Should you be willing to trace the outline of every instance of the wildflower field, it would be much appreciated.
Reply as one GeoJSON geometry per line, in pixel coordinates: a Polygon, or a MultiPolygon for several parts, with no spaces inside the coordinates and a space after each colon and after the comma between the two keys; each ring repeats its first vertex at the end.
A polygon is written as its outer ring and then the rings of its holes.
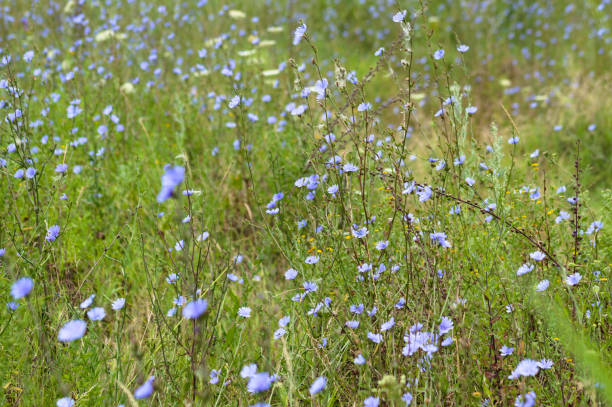
{"type": "Polygon", "coordinates": [[[0,406],[523,406],[612,406],[611,305],[612,223],[612,5],[610,0],[261,0],[228,2],[213,0],[3,0],[0,13],[0,406]]]}

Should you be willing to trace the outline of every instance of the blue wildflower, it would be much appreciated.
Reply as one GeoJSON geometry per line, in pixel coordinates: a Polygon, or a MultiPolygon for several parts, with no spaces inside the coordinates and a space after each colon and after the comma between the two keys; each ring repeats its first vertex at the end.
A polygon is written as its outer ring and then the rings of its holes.
{"type": "Polygon", "coordinates": [[[154,389],[153,384],[155,377],[154,376],[150,376],[145,383],[144,383],[134,391],[134,398],[137,399],[142,399],[150,397],[153,393],[154,389]]]}
{"type": "Polygon", "coordinates": [[[293,43],[294,46],[299,44],[304,36],[306,32],[307,28],[306,24],[303,23],[297,27],[294,32],[293,43]]]}
{"type": "Polygon", "coordinates": [[[87,314],[88,318],[92,321],[99,321],[103,319],[106,315],[105,309],[101,307],[95,307],[88,311],[87,314]]]}
{"type": "Polygon", "coordinates": [[[308,256],[305,260],[305,263],[308,264],[316,264],[319,260],[320,259],[319,256],[313,255],[312,256],[308,256]]]}
{"type": "Polygon", "coordinates": [[[65,398],[58,399],[56,402],[56,406],[59,407],[73,407],[75,402],[71,397],[63,397],[65,398]]]}
{"type": "Polygon", "coordinates": [[[511,379],[516,379],[522,376],[526,377],[531,376],[535,376],[539,371],[539,362],[534,360],[528,359],[523,359],[516,367],[508,378],[511,379]]]}
{"type": "Polygon", "coordinates": [[[433,56],[435,60],[439,60],[443,58],[445,54],[445,53],[444,49],[438,49],[438,50],[434,52],[433,56]]]}
{"type": "Polygon", "coordinates": [[[359,238],[359,239],[363,238],[368,235],[369,232],[367,228],[365,227],[364,227],[357,229],[356,225],[353,225],[352,228],[352,234],[355,238],[359,238]]]}
{"type": "Polygon", "coordinates": [[[441,232],[434,232],[429,234],[433,242],[436,242],[441,246],[445,248],[450,248],[451,246],[450,242],[447,241],[446,238],[447,237],[445,233],[441,232]]]}
{"type": "Polygon", "coordinates": [[[119,298],[112,302],[111,307],[112,309],[116,311],[120,310],[124,307],[125,303],[125,298],[119,298]]]}
{"type": "Polygon", "coordinates": [[[392,21],[396,23],[399,23],[403,21],[407,13],[407,10],[403,10],[396,13],[392,16],[392,21]]]}
{"type": "Polygon", "coordinates": [[[519,395],[515,400],[514,406],[517,407],[533,407],[535,404],[536,397],[536,393],[532,391],[523,395],[519,395]]]}
{"type": "Polygon", "coordinates": [[[26,178],[31,179],[35,177],[37,171],[35,168],[31,167],[30,167],[26,169],[25,174],[26,178]]]}
{"type": "Polygon", "coordinates": [[[162,185],[161,190],[157,196],[157,200],[160,204],[165,201],[172,196],[176,187],[183,181],[185,173],[184,167],[178,166],[169,167],[161,178],[162,185]]]}
{"type": "Polygon", "coordinates": [[[16,300],[17,300],[26,296],[32,291],[34,285],[33,280],[29,277],[22,277],[14,283],[11,288],[11,296],[16,300]]]}
{"type": "Polygon", "coordinates": [[[536,291],[540,292],[544,291],[548,288],[550,283],[549,280],[543,280],[539,282],[536,287],[536,291]]]}
{"type": "Polygon", "coordinates": [[[524,265],[520,266],[516,273],[518,277],[519,276],[525,274],[532,271],[534,268],[534,266],[530,264],[522,264],[524,265]]]}
{"type": "Polygon", "coordinates": [[[314,381],[310,387],[309,391],[311,395],[314,395],[320,392],[325,389],[327,382],[327,381],[326,377],[322,376],[314,380],[314,381]]]}
{"type": "Polygon", "coordinates": [[[201,315],[205,313],[208,307],[208,302],[204,299],[197,299],[197,300],[190,302],[183,308],[182,313],[183,317],[189,319],[197,319],[201,317],[201,315]]]}
{"type": "Polygon", "coordinates": [[[296,278],[298,273],[295,269],[290,268],[290,269],[286,271],[284,275],[286,280],[292,280],[296,278]]]}
{"type": "Polygon", "coordinates": [[[60,229],[61,228],[57,225],[52,225],[54,226],[51,226],[47,229],[46,240],[51,242],[56,240],[59,235],[60,229]]]}
{"type": "Polygon", "coordinates": [[[267,372],[262,372],[260,373],[256,373],[250,376],[247,386],[248,393],[260,393],[268,390],[272,384],[273,380],[267,372]]]}
{"type": "Polygon", "coordinates": [[[81,338],[84,336],[87,326],[87,322],[80,320],[73,320],[68,322],[59,330],[58,335],[58,340],[61,342],[70,342],[81,338]]]}
{"type": "Polygon", "coordinates": [[[439,326],[439,331],[441,335],[442,335],[448,332],[453,329],[454,325],[452,320],[450,318],[446,317],[442,317],[441,322],[439,326]]]}
{"type": "Polygon", "coordinates": [[[57,173],[65,173],[68,168],[68,165],[64,163],[61,163],[56,166],[55,171],[57,173]]]}
{"type": "Polygon", "coordinates": [[[97,295],[93,294],[86,299],[82,302],[81,303],[79,307],[82,309],[86,309],[87,308],[92,304],[94,299],[96,296],[97,295]]]}
{"type": "Polygon", "coordinates": [[[376,249],[380,251],[381,251],[387,248],[389,243],[389,241],[380,241],[376,243],[376,249]]]}
{"type": "Polygon", "coordinates": [[[582,276],[578,273],[574,273],[572,274],[567,276],[566,280],[565,281],[567,285],[573,286],[578,284],[582,278],[582,276]]]}
{"type": "Polygon", "coordinates": [[[364,407],[378,407],[379,405],[379,398],[377,397],[371,396],[364,400],[364,407]]]}
{"type": "Polygon", "coordinates": [[[353,360],[354,364],[358,365],[362,365],[366,363],[366,359],[364,358],[362,354],[358,354],[356,358],[353,360]]]}

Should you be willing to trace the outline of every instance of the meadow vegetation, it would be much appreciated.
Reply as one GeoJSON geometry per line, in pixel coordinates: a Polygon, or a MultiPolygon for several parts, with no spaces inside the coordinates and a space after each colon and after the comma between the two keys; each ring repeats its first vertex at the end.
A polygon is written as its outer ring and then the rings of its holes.
{"type": "Polygon", "coordinates": [[[407,406],[411,405],[500,406],[602,406],[612,404],[610,296],[612,133],[610,1],[524,0],[338,0],[225,2],[214,0],[70,0],[66,2],[10,0],[0,5],[0,404],[8,406],[407,406]]]}

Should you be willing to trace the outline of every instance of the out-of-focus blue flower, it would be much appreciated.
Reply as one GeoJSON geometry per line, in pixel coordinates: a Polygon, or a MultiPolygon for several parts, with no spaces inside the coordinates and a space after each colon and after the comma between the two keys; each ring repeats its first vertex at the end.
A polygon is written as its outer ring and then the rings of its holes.
{"type": "Polygon", "coordinates": [[[360,325],[359,321],[355,320],[349,320],[348,322],[347,320],[345,324],[348,328],[355,329],[360,325]]]}
{"type": "Polygon", "coordinates": [[[204,299],[197,299],[197,300],[190,302],[186,304],[182,311],[183,317],[189,319],[198,319],[201,315],[205,313],[208,307],[208,302],[204,299]]]}
{"type": "Polygon", "coordinates": [[[364,102],[360,104],[359,103],[357,111],[358,110],[360,112],[367,111],[371,109],[372,107],[371,103],[367,102],[364,102]]]}
{"type": "Polygon", "coordinates": [[[272,384],[274,379],[270,376],[268,372],[262,372],[260,373],[256,373],[250,376],[247,386],[248,393],[260,393],[268,390],[272,384]]]}
{"type": "Polygon", "coordinates": [[[396,23],[399,23],[403,21],[407,13],[407,10],[403,10],[396,13],[392,16],[392,21],[396,23]]]}
{"type": "Polygon", "coordinates": [[[582,278],[582,276],[578,273],[574,273],[572,274],[567,276],[566,280],[565,281],[567,285],[573,286],[578,284],[582,278]]]}
{"type": "Polygon", "coordinates": [[[327,382],[327,381],[326,377],[322,376],[314,380],[314,381],[311,386],[310,385],[309,391],[311,395],[314,395],[321,392],[321,391],[325,389],[327,382]]]}
{"type": "Polygon", "coordinates": [[[219,370],[213,369],[212,369],[209,375],[210,378],[209,383],[214,385],[219,383],[219,370]]]}
{"type": "Polygon", "coordinates": [[[380,241],[376,243],[376,249],[381,251],[387,248],[389,243],[389,241],[380,241]]]}
{"type": "Polygon", "coordinates": [[[119,298],[112,302],[111,307],[112,309],[116,311],[120,310],[124,307],[125,303],[125,298],[119,298]]]}
{"type": "Polygon", "coordinates": [[[448,332],[453,329],[454,325],[452,320],[450,318],[446,317],[442,317],[441,322],[439,326],[439,331],[441,335],[442,335],[448,332]]]}
{"type": "Polygon", "coordinates": [[[57,225],[52,225],[54,226],[51,226],[47,229],[46,240],[51,242],[56,240],[59,235],[60,229],[61,228],[57,225]]]}
{"type": "Polygon", "coordinates": [[[519,276],[530,272],[534,269],[534,265],[528,264],[524,264],[518,268],[516,275],[519,276]]]}
{"type": "Polygon", "coordinates": [[[275,340],[279,339],[286,334],[286,330],[283,328],[279,328],[274,332],[273,336],[275,340]]]}
{"type": "Polygon", "coordinates": [[[58,336],[58,340],[61,342],[70,342],[82,338],[86,332],[87,324],[85,321],[79,320],[73,320],[66,323],[59,331],[58,336]]]}
{"type": "Polygon", "coordinates": [[[73,407],[75,402],[71,397],[63,397],[65,398],[58,399],[56,403],[56,406],[59,407],[73,407]]]}
{"type": "Polygon", "coordinates": [[[249,378],[256,374],[257,372],[257,365],[255,364],[248,364],[250,365],[246,365],[241,369],[240,376],[243,378],[249,378]]]}
{"type": "Polygon", "coordinates": [[[11,296],[16,300],[17,300],[26,296],[32,291],[34,285],[33,280],[29,277],[22,277],[14,283],[11,288],[11,296]]]}
{"type": "Polygon", "coordinates": [[[367,337],[369,339],[376,344],[378,344],[382,342],[383,340],[383,338],[381,334],[377,334],[370,332],[368,332],[367,337]]]}
{"type": "Polygon", "coordinates": [[[96,296],[95,294],[92,294],[79,305],[79,306],[81,309],[85,309],[89,307],[93,302],[93,301],[96,296]]]}
{"type": "Polygon", "coordinates": [[[364,407],[378,407],[379,405],[379,399],[378,397],[370,396],[364,400],[364,407]]]}
{"type": "Polygon", "coordinates": [[[589,235],[597,232],[603,228],[603,222],[599,221],[595,221],[591,223],[591,224],[585,233],[589,235]]]}
{"type": "Polygon", "coordinates": [[[31,179],[35,177],[36,173],[37,172],[35,168],[31,167],[30,167],[26,169],[25,174],[26,178],[31,179]]]}
{"type": "Polygon", "coordinates": [[[162,188],[157,196],[157,200],[160,204],[165,201],[172,196],[176,187],[182,183],[184,178],[185,172],[184,167],[178,166],[169,167],[161,178],[162,188]]]}
{"type": "Polygon", "coordinates": [[[291,268],[292,269],[287,270],[284,275],[286,280],[292,280],[296,278],[298,273],[296,270],[291,268]]]}
{"type": "Polygon", "coordinates": [[[68,168],[68,165],[64,163],[61,163],[56,166],[55,171],[57,173],[65,173],[68,168]]]}
{"type": "Polygon", "coordinates": [[[433,242],[436,242],[441,246],[445,248],[450,248],[451,246],[450,241],[449,243],[446,239],[446,234],[442,232],[434,232],[429,234],[433,242]]]}
{"type": "Polygon", "coordinates": [[[149,397],[153,394],[154,388],[153,384],[155,379],[155,377],[154,376],[150,376],[145,383],[144,383],[134,391],[134,398],[137,399],[144,399],[149,397]]]}
{"type": "Polygon", "coordinates": [[[87,312],[87,314],[88,318],[92,321],[99,321],[103,319],[106,315],[105,309],[101,307],[95,307],[87,312]]]}
{"type": "Polygon", "coordinates": [[[535,404],[536,397],[536,393],[532,391],[523,395],[519,395],[515,400],[514,406],[517,407],[533,407],[535,404]]]}
{"type": "Polygon", "coordinates": [[[523,359],[516,367],[508,378],[511,379],[516,379],[522,376],[526,377],[529,376],[535,376],[539,371],[539,362],[531,359],[523,359]]]}
{"type": "Polygon", "coordinates": [[[251,308],[247,307],[240,307],[238,311],[238,316],[244,317],[245,318],[249,318],[251,315],[251,308]]]}
{"type": "Polygon", "coordinates": [[[313,255],[312,256],[308,256],[305,260],[305,263],[308,264],[316,264],[319,260],[320,259],[319,256],[313,255]]]}
{"type": "Polygon", "coordinates": [[[294,46],[299,44],[304,36],[306,32],[307,28],[306,24],[303,23],[297,27],[294,32],[293,43],[294,46]]]}
{"type": "Polygon", "coordinates": [[[536,291],[540,292],[544,291],[548,288],[550,283],[549,280],[543,280],[539,282],[536,287],[536,291]]]}
{"type": "Polygon", "coordinates": [[[355,224],[352,227],[352,233],[353,237],[361,239],[368,235],[369,232],[367,228],[365,227],[360,228],[358,229],[355,224]]]}
{"type": "Polygon", "coordinates": [[[384,332],[391,329],[395,324],[395,321],[393,317],[391,317],[388,321],[384,322],[381,326],[381,332],[384,332]]]}

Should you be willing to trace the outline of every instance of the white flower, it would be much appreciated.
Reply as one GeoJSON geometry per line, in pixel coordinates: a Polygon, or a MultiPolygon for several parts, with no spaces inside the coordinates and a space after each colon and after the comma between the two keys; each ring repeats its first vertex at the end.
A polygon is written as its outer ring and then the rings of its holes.
{"type": "Polygon", "coordinates": [[[128,95],[132,94],[135,92],[135,88],[133,84],[129,82],[127,82],[122,85],[121,84],[120,90],[123,94],[128,95]]]}
{"type": "Polygon", "coordinates": [[[229,10],[228,13],[229,17],[237,20],[246,18],[246,14],[243,12],[239,10],[229,10]]]}

